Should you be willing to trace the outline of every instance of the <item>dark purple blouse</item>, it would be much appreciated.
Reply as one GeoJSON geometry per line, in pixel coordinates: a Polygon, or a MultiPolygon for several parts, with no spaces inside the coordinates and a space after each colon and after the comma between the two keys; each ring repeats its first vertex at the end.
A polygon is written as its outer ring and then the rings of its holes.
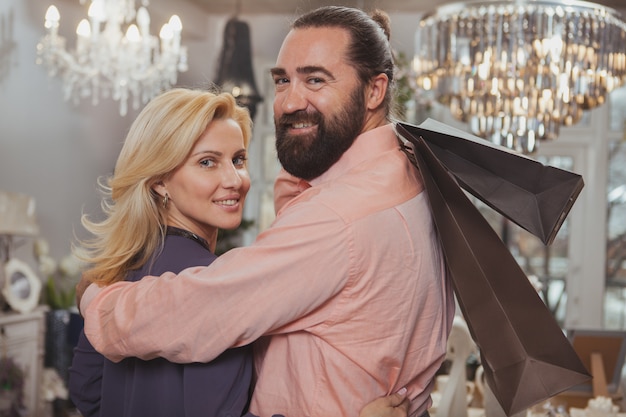
{"type": "MultiPolygon", "coordinates": [[[[210,363],[174,364],[162,358],[146,361],[135,358],[127,358],[118,363],[113,363],[94,350],[83,332],[81,332],[69,372],[69,391],[71,400],[84,417],[239,417],[247,411],[253,369],[252,348],[248,346],[228,350],[210,363]]],[[[168,271],[177,273],[188,267],[210,264],[217,257],[195,239],[179,235],[173,235],[168,232],[163,249],[153,262],[149,262],[142,268],[131,273],[127,280],[137,281],[146,275],[159,275],[168,271]]]]}

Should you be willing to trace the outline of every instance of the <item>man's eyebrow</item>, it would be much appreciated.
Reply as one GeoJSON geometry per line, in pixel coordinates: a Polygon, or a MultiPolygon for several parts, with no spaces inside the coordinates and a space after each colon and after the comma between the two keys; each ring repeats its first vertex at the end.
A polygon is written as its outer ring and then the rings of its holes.
{"type": "MultiPolygon", "coordinates": [[[[296,72],[300,74],[310,74],[320,72],[330,78],[334,78],[330,71],[325,68],[321,66],[305,66],[303,67],[297,67],[296,72]]],[[[276,67],[269,70],[272,76],[283,76],[287,74],[284,68],[276,67]]]]}
{"type": "Polygon", "coordinates": [[[286,74],[286,72],[283,68],[275,67],[270,69],[270,74],[273,76],[282,76],[286,74]]]}

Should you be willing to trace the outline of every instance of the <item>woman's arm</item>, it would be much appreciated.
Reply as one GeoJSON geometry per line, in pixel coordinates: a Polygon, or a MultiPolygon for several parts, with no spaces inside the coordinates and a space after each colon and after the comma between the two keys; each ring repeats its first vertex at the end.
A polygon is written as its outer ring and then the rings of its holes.
{"type": "Polygon", "coordinates": [[[68,389],[72,402],[81,413],[85,417],[99,416],[103,370],[105,358],[93,348],[85,336],[84,332],[81,331],[77,345],[75,349],[71,366],[69,369],[69,374],[68,389]]]}

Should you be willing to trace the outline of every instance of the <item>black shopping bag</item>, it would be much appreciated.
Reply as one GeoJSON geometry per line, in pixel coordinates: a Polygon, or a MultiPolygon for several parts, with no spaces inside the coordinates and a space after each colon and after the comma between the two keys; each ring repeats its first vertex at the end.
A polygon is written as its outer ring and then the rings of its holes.
{"type": "Polygon", "coordinates": [[[411,137],[423,137],[431,150],[463,188],[498,212],[539,238],[547,245],[551,243],[583,187],[584,183],[580,175],[541,163],[503,147],[492,144],[484,140],[436,121],[429,119],[419,126],[401,123],[397,124],[398,133],[407,135],[407,140],[411,137]]]}

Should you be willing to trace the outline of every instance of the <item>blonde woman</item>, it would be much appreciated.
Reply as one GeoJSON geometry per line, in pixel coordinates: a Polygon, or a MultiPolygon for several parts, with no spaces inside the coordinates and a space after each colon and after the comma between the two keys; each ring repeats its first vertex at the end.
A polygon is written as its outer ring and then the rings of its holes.
{"type": "MultiPolygon", "coordinates": [[[[98,222],[83,218],[84,227],[93,234],[93,239],[82,244],[77,253],[92,266],[87,273],[97,282],[107,285],[121,279],[135,281],[147,274],[160,274],[168,271],[179,272],[188,267],[210,264],[217,257],[214,253],[219,229],[233,229],[240,225],[245,198],[250,186],[246,153],[251,134],[251,121],[247,111],[236,105],[232,96],[188,89],[173,89],[152,100],[142,111],[132,125],[117,161],[114,173],[105,189],[104,210],[107,218],[98,222]]],[[[84,416],[137,417],[242,415],[248,402],[253,365],[250,346],[229,350],[209,363],[176,364],[160,358],[147,362],[132,357],[115,364],[97,353],[82,333],[80,338],[70,371],[69,387],[72,400],[84,416]]],[[[171,300],[163,299],[161,305],[166,306],[171,300]]],[[[154,334],[155,340],[160,340],[160,334],[154,334]]],[[[139,300],[136,308],[143,308],[139,300]]]]}

